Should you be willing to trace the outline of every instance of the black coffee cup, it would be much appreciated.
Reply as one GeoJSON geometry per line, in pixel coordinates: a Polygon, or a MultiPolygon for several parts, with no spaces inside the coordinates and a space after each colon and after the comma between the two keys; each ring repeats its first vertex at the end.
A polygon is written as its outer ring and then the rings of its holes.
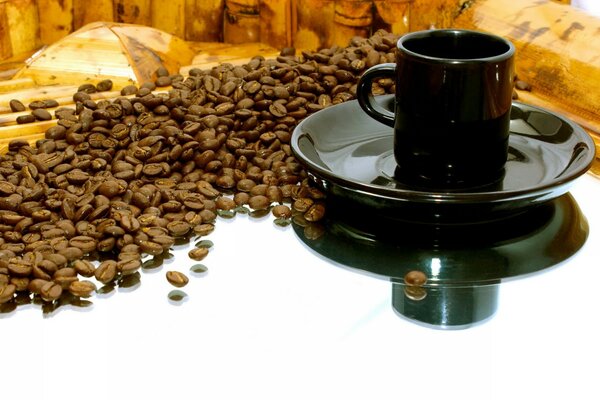
{"type": "Polygon", "coordinates": [[[490,185],[501,180],[507,158],[510,116],[514,75],[514,47],[512,43],[498,36],[475,31],[450,29],[413,32],[402,36],[397,43],[396,63],[376,65],[365,72],[359,81],[357,89],[358,101],[365,112],[375,119],[394,128],[394,154],[397,165],[396,177],[400,182],[416,189],[438,191],[470,189],[490,185]],[[373,80],[384,77],[394,78],[396,87],[395,112],[384,109],[373,100],[372,89],[373,80]]]}

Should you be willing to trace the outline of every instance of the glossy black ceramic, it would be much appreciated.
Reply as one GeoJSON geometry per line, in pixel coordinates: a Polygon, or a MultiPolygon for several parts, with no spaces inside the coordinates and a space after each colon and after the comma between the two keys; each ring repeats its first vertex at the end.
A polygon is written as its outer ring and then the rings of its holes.
{"type": "Polygon", "coordinates": [[[358,84],[357,97],[360,105],[370,116],[394,128],[394,155],[397,163],[396,178],[410,185],[427,189],[467,188],[495,182],[501,178],[507,157],[509,126],[514,74],[514,47],[509,41],[497,36],[475,31],[451,29],[414,32],[401,37],[397,44],[396,63],[376,65],[364,73],[358,84]],[[383,76],[395,79],[396,101],[395,112],[378,109],[371,94],[372,81],[383,76]]]}
{"type": "Polygon", "coordinates": [[[589,229],[587,221],[571,194],[565,194],[540,206],[506,219],[474,225],[439,226],[405,223],[392,223],[384,219],[359,220],[333,211],[321,225],[322,235],[315,239],[313,234],[305,235],[305,227],[294,225],[294,229],[299,238],[313,251],[338,265],[392,282],[392,306],[401,315],[425,324],[447,327],[466,327],[491,317],[497,309],[498,284],[506,281],[528,277],[561,263],[576,253],[587,240],[589,229]],[[416,299],[405,292],[404,277],[411,270],[419,270],[429,278],[423,287],[425,298],[416,299]]]}
{"type": "MultiPolygon", "coordinates": [[[[302,121],[293,132],[291,144],[294,153],[313,179],[328,195],[328,200],[339,211],[354,215],[382,216],[389,219],[435,224],[455,224],[478,223],[509,216],[553,199],[567,192],[573,181],[589,169],[594,158],[595,147],[592,138],[581,128],[567,119],[544,109],[514,102],[510,114],[509,154],[503,177],[496,184],[474,190],[429,191],[406,185],[395,178],[396,163],[393,154],[393,130],[365,114],[355,100],[319,111],[302,121]]],[[[394,95],[376,97],[380,106],[391,111],[394,107],[394,95]]]]}

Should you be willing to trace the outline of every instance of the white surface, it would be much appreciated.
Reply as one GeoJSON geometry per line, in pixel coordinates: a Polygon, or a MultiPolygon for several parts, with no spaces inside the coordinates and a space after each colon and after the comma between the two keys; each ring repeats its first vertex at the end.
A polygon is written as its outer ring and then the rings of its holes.
{"type": "Polygon", "coordinates": [[[596,0],[572,0],[571,5],[580,8],[584,10],[590,14],[597,16],[600,16],[600,1],[596,0]]]}
{"type": "Polygon", "coordinates": [[[598,399],[600,395],[597,379],[600,359],[599,290],[600,181],[587,175],[578,180],[572,191],[591,224],[590,238],[582,250],[564,265],[528,279],[514,281],[501,286],[499,307],[495,317],[483,325],[460,331],[441,331],[421,327],[399,318],[391,309],[391,283],[344,270],[320,259],[300,242],[291,228],[280,230],[267,219],[257,222],[242,215],[231,221],[220,220],[209,239],[216,243],[204,263],[210,270],[206,276],[192,278],[185,290],[189,295],[188,301],[177,307],[169,303],[166,295],[172,288],[163,276],[168,269],[187,271],[193,263],[184,256],[154,273],[143,273],[141,287],[131,292],[116,292],[105,298],[94,298],[94,307],[85,311],[66,309],[47,319],[37,307],[21,308],[0,320],[0,379],[3,399],[156,399],[365,399],[432,398],[467,399],[598,399]]]}

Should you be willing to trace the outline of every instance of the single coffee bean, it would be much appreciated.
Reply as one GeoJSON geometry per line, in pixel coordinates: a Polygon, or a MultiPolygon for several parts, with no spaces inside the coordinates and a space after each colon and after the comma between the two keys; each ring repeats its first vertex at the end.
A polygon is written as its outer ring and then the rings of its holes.
{"type": "Polygon", "coordinates": [[[116,277],[117,271],[117,262],[113,260],[107,260],[102,262],[101,262],[97,269],[95,270],[94,275],[96,279],[100,282],[105,284],[111,282],[116,277]]]}
{"type": "Polygon", "coordinates": [[[17,124],[24,124],[31,123],[36,121],[36,117],[32,114],[28,114],[26,115],[22,115],[17,117],[16,120],[17,124]]]}
{"type": "Polygon", "coordinates": [[[0,285],[0,304],[3,304],[8,302],[14,298],[14,295],[16,291],[16,286],[13,284],[8,284],[4,285],[0,285]]]}
{"type": "Polygon", "coordinates": [[[93,238],[89,236],[75,236],[69,240],[69,245],[79,249],[85,254],[89,253],[95,250],[97,245],[97,241],[93,238]]]}
{"type": "Polygon", "coordinates": [[[75,269],[70,267],[66,267],[56,271],[52,276],[52,280],[56,283],[60,285],[63,289],[67,289],[71,283],[77,280],[77,273],[75,269]]]}
{"type": "Polygon", "coordinates": [[[166,277],[169,282],[170,283],[174,286],[177,287],[181,287],[185,286],[189,282],[189,278],[184,274],[178,271],[167,271],[166,273],[166,277]]]}
{"type": "Polygon", "coordinates": [[[82,250],[79,248],[70,246],[60,250],[58,254],[62,255],[70,262],[82,258],[84,254],[82,250]]]}
{"type": "Polygon", "coordinates": [[[51,302],[58,299],[62,294],[63,289],[60,285],[54,282],[48,282],[42,286],[40,290],[40,295],[43,300],[47,302],[51,302]]]}
{"type": "Polygon", "coordinates": [[[286,205],[275,205],[271,211],[273,215],[277,218],[291,218],[292,214],[292,212],[290,208],[286,205]]]}
{"type": "Polygon", "coordinates": [[[92,293],[96,290],[96,286],[93,282],[89,281],[72,281],[68,287],[68,291],[73,295],[77,297],[82,297],[86,298],[91,296],[92,293]]]}
{"type": "Polygon", "coordinates": [[[203,260],[208,254],[209,250],[205,248],[196,248],[189,251],[188,254],[189,257],[194,260],[199,261],[203,260]]]}
{"type": "MultiPolygon", "coordinates": [[[[32,293],[36,294],[40,294],[41,292],[42,287],[49,282],[49,280],[41,279],[36,279],[38,278],[30,280],[30,281],[27,289],[32,293]]],[[[1,304],[1,299],[0,302],[1,304]]]]}
{"type": "Polygon", "coordinates": [[[79,275],[86,277],[90,277],[94,276],[95,268],[94,264],[87,260],[83,260],[79,259],[81,260],[75,260],[72,264],[73,267],[79,275]]]}
{"type": "MultiPolygon", "coordinates": [[[[173,221],[167,224],[167,229],[172,236],[177,237],[185,236],[191,229],[191,228],[190,224],[185,221],[181,220],[177,221],[173,221]]],[[[158,235],[161,236],[163,235],[158,235]]]]}
{"type": "Polygon", "coordinates": [[[314,200],[313,200],[309,198],[303,198],[305,197],[301,198],[298,198],[298,199],[294,201],[293,206],[294,210],[301,212],[305,212],[314,204],[314,200]]]}
{"type": "Polygon", "coordinates": [[[269,208],[270,202],[268,198],[266,196],[262,195],[254,195],[256,196],[251,196],[248,201],[248,205],[254,210],[265,210],[269,208]]]}
{"type": "Polygon", "coordinates": [[[409,286],[423,286],[427,281],[427,276],[422,271],[416,270],[412,270],[414,271],[409,271],[404,277],[404,283],[409,286]]]}
{"type": "Polygon", "coordinates": [[[97,83],[96,86],[97,91],[102,92],[111,90],[113,86],[113,82],[111,80],[107,79],[105,80],[103,80],[97,83]]]}
{"type": "Polygon", "coordinates": [[[133,274],[138,271],[141,267],[141,261],[138,259],[130,259],[128,260],[122,260],[117,262],[117,270],[124,276],[130,275],[133,274]]]}
{"type": "Polygon", "coordinates": [[[234,209],[237,205],[234,200],[228,197],[222,196],[216,200],[216,205],[219,210],[230,210],[234,209]]]}
{"type": "Polygon", "coordinates": [[[161,245],[152,241],[147,240],[143,240],[138,243],[138,244],[143,252],[152,255],[159,255],[163,253],[164,249],[161,245]]]}
{"type": "Polygon", "coordinates": [[[13,99],[9,101],[9,105],[12,112],[21,112],[26,111],[26,108],[24,104],[20,101],[16,99],[13,99]]]}
{"type": "Polygon", "coordinates": [[[323,204],[319,203],[314,203],[316,204],[311,205],[309,209],[304,213],[304,217],[307,221],[311,222],[315,222],[319,221],[323,219],[325,215],[325,208],[323,204]]]}

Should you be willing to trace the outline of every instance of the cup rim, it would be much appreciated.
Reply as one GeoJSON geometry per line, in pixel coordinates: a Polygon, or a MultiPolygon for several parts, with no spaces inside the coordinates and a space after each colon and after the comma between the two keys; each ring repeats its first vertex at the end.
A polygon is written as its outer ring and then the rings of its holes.
{"type": "Polygon", "coordinates": [[[434,62],[449,64],[472,64],[496,62],[503,61],[511,58],[515,53],[515,47],[512,42],[500,36],[485,32],[463,29],[432,29],[412,32],[403,35],[397,42],[397,50],[414,58],[434,62]],[[505,52],[491,56],[478,58],[453,58],[437,57],[419,53],[408,49],[404,46],[404,42],[413,39],[440,36],[447,36],[452,35],[456,36],[463,35],[472,35],[484,37],[504,43],[508,48],[505,52]]]}

